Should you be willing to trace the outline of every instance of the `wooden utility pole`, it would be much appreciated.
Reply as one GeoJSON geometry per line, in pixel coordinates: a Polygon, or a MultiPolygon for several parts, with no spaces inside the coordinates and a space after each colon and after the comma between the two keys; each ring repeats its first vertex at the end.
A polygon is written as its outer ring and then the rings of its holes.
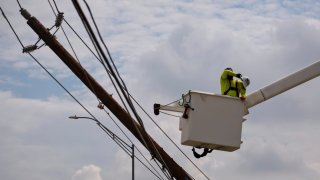
{"type": "Polygon", "coordinates": [[[69,68],[101,101],[122,123],[150,152],[163,166],[168,170],[172,177],[178,180],[188,180],[192,179],[187,172],[174,161],[153,139],[117,102],[117,101],[113,99],[111,95],[90,75],[56,39],[35,17],[28,15],[30,16],[24,16],[27,20],[27,24],[31,27],[46,44],[69,68]]]}

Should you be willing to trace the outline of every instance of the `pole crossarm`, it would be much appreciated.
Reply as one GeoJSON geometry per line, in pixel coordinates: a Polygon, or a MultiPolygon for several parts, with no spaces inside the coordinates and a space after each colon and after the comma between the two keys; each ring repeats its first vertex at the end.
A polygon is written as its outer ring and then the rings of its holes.
{"type": "Polygon", "coordinates": [[[173,178],[180,180],[187,180],[192,179],[188,173],[174,161],[152,137],[135,121],[99,83],[89,74],[57,40],[35,17],[31,16],[27,18],[27,23],[39,36],[54,53],[66,64],[69,68],[100,100],[121,122],[149,151],[163,166],[167,168],[173,178]]]}

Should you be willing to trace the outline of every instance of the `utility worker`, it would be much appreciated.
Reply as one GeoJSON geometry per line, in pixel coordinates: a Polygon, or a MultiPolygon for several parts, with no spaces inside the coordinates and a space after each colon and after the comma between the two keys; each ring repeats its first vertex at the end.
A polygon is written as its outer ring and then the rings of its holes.
{"type": "Polygon", "coordinates": [[[250,84],[250,80],[246,77],[241,77],[243,76],[239,73],[235,73],[232,69],[232,68],[229,67],[225,69],[221,75],[220,81],[221,89],[221,94],[224,95],[228,95],[234,97],[238,97],[242,100],[245,100],[246,98],[246,87],[250,84]],[[239,78],[237,79],[233,78],[235,77],[239,78]]]}
{"type": "MultiPolygon", "coordinates": [[[[239,97],[240,99],[244,101],[246,98],[246,87],[250,84],[250,80],[246,77],[241,77],[243,76],[239,73],[235,73],[232,69],[233,68],[226,68],[221,75],[220,81],[221,89],[221,94],[235,97],[239,97]],[[237,79],[233,78],[236,77],[237,77],[237,79]]],[[[195,150],[195,147],[193,147],[192,152],[193,150],[193,153],[196,158],[200,158],[205,156],[213,151],[213,149],[205,148],[202,154],[198,154],[195,150]]]]}

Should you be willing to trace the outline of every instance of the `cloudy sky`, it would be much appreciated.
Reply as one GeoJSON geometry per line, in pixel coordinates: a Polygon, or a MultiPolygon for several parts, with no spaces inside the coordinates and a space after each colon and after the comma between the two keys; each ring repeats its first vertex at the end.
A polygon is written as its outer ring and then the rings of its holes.
{"type": "MultiPolygon", "coordinates": [[[[152,115],[152,105],[156,102],[164,104],[180,98],[183,93],[192,90],[220,93],[219,80],[221,71],[230,65],[236,71],[250,77],[251,83],[247,93],[252,92],[267,85],[320,59],[320,2],[316,0],[239,0],[235,1],[209,0],[133,0],[97,0],[88,2],[121,75],[126,83],[130,92],[163,129],[210,179],[273,179],[277,180],[288,179],[298,180],[303,179],[315,180],[320,178],[320,136],[319,101],[320,77],[276,97],[251,109],[243,126],[241,148],[234,152],[214,152],[202,159],[193,158],[191,148],[180,145],[180,133],[178,129],[178,118],[163,115],[157,116],[152,115]]],[[[67,119],[70,115],[89,116],[30,56],[22,53],[22,49],[3,16],[0,21],[0,157],[0,169],[1,179],[8,180],[33,179],[58,180],[88,180],[131,179],[131,158],[92,122],[84,119],[74,120],[67,119]]],[[[97,108],[98,101],[51,51],[47,46],[32,53],[66,88],[104,124],[127,142],[131,144],[108,116],[97,108]]],[[[64,28],[83,66],[111,93],[115,93],[110,81],[102,67],[90,52],[64,22],[64,28]]],[[[24,45],[34,44],[38,38],[19,13],[19,7],[15,0],[0,0],[0,4],[24,45]]],[[[181,154],[148,118],[143,118],[147,130],[168,153],[197,180],[206,178],[181,154]]],[[[20,4],[47,27],[54,25],[55,18],[47,1],[33,0],[20,0],[20,4]]],[[[56,0],[59,9],[71,25],[90,46],[89,39],[71,2],[56,0]]],[[[158,179],[136,160],[135,174],[137,179],[158,179]]],[[[61,29],[55,35],[67,50],[71,50],[61,29]]],[[[119,124],[139,149],[145,154],[147,159],[151,158],[142,146],[119,124]]]]}

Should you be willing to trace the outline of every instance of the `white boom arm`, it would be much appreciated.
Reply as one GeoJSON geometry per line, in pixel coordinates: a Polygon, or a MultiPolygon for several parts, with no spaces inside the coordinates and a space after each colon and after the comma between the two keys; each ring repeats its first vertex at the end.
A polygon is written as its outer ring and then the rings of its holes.
{"type": "Polygon", "coordinates": [[[267,100],[288,90],[297,86],[314,78],[315,78],[320,75],[320,61],[319,61],[315,63],[302,69],[301,70],[296,72],[265,87],[256,91],[253,93],[247,96],[246,105],[248,109],[262,102],[267,100]]]}

